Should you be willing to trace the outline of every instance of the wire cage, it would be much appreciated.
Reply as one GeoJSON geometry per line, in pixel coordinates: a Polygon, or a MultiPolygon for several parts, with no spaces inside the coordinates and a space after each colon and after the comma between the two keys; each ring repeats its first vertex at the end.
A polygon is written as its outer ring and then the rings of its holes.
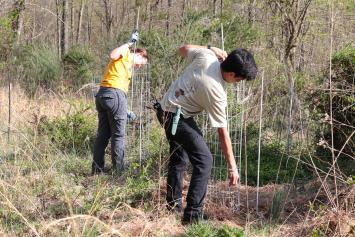
{"type": "MultiPolygon", "coordinates": [[[[221,149],[217,129],[209,126],[207,114],[203,113],[197,120],[200,126],[207,145],[208,145],[213,156],[213,165],[211,175],[211,180],[209,184],[208,198],[212,199],[216,202],[233,208],[237,210],[239,206],[239,201],[240,197],[239,193],[239,189],[233,188],[220,184],[228,179],[228,168],[221,149]]],[[[243,82],[236,85],[227,85],[228,104],[227,111],[228,128],[230,135],[234,154],[237,164],[241,163],[242,141],[243,126],[244,106],[243,104],[246,97],[245,90],[245,83],[243,82]]],[[[239,173],[241,174],[240,165],[238,165],[239,169],[239,173]]]]}
{"type": "Polygon", "coordinates": [[[151,87],[149,65],[145,65],[145,66],[135,71],[131,81],[131,85],[128,94],[128,110],[134,113],[136,118],[132,121],[128,121],[126,129],[126,160],[129,162],[137,162],[141,165],[144,160],[148,155],[148,151],[147,147],[149,142],[149,136],[150,132],[153,113],[151,112],[149,108],[151,104],[151,87]]]}

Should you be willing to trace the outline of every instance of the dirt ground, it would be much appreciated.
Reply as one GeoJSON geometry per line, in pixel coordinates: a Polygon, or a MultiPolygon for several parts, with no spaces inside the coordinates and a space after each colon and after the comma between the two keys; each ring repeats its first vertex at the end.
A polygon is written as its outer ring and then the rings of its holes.
{"type": "MultiPolygon", "coordinates": [[[[320,234],[325,234],[319,236],[355,236],[355,186],[339,185],[335,191],[335,185],[330,182],[325,184],[318,180],[314,180],[298,187],[288,184],[271,184],[259,188],[243,185],[239,188],[230,188],[227,182],[217,182],[209,184],[207,197],[205,203],[204,211],[211,221],[217,224],[224,224],[241,228],[256,227],[256,228],[268,225],[272,225],[268,236],[310,236],[316,232],[320,234]],[[257,195],[259,196],[258,207],[258,212],[256,207],[257,203],[257,195]],[[335,193],[339,194],[337,199],[335,193]],[[337,204],[338,208],[333,207],[337,204]]],[[[166,183],[164,182],[161,186],[160,192],[155,193],[153,197],[157,201],[160,193],[160,202],[165,203],[166,183]]],[[[188,181],[184,181],[183,197],[185,202],[188,187],[188,181]]],[[[177,224],[179,217],[174,216],[177,224]]]]}

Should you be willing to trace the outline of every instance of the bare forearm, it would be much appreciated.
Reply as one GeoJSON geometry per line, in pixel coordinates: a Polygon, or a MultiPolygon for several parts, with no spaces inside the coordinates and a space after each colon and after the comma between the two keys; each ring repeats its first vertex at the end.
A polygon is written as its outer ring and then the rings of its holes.
{"type": "Polygon", "coordinates": [[[112,60],[116,60],[120,58],[129,47],[129,44],[127,43],[125,44],[124,44],[116,48],[110,53],[110,57],[112,60]]]}
{"type": "Polygon", "coordinates": [[[178,50],[179,55],[184,58],[187,57],[188,51],[188,50],[192,49],[201,48],[207,48],[207,46],[194,45],[190,44],[185,44],[187,45],[182,45],[178,50]]]}
{"type": "MultiPolygon", "coordinates": [[[[191,49],[198,49],[202,48],[205,49],[209,48],[207,46],[195,45],[190,44],[186,44],[186,45],[181,46],[178,51],[180,56],[184,57],[183,58],[187,57],[188,51],[191,49]]],[[[223,60],[226,58],[227,54],[226,52],[216,47],[210,47],[210,49],[216,56],[218,58],[222,60],[223,60]]]]}
{"type": "Polygon", "coordinates": [[[227,161],[228,167],[229,169],[234,170],[237,168],[234,156],[230,138],[227,128],[218,128],[218,131],[221,148],[225,157],[226,163],[227,161]]]}

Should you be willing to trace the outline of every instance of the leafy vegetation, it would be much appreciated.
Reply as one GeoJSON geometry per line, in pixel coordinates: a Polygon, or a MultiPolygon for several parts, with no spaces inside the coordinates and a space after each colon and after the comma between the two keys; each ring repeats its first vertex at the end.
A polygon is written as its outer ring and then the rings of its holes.
{"type": "Polygon", "coordinates": [[[320,146],[318,150],[318,155],[322,157],[325,161],[329,161],[332,157],[331,151],[332,143],[335,149],[335,155],[340,157],[338,163],[342,171],[349,175],[353,174],[354,171],[351,164],[349,167],[349,163],[355,163],[351,157],[355,154],[354,148],[355,146],[355,138],[352,130],[347,128],[355,123],[355,114],[354,97],[353,93],[355,89],[354,79],[355,69],[355,48],[352,43],[347,45],[347,46],[333,54],[332,59],[332,97],[331,99],[329,89],[330,85],[329,78],[329,69],[324,73],[324,77],[320,81],[322,89],[316,90],[312,94],[312,98],[313,105],[316,111],[313,115],[315,118],[321,121],[316,138],[319,142],[320,146]],[[330,117],[330,113],[332,113],[333,125],[331,125],[330,117]],[[333,126],[333,133],[331,132],[333,126]]]}
{"type": "Polygon", "coordinates": [[[219,228],[214,226],[210,223],[206,221],[202,222],[200,222],[196,224],[189,225],[184,236],[188,237],[192,236],[197,237],[243,237],[247,236],[245,235],[243,230],[225,225],[223,225],[219,228]]]}
{"type": "Polygon", "coordinates": [[[96,116],[87,112],[88,108],[77,111],[73,114],[70,114],[63,118],[57,118],[53,120],[47,120],[43,121],[39,128],[39,134],[42,136],[46,136],[52,143],[56,147],[60,150],[66,152],[73,152],[79,155],[82,154],[86,154],[91,152],[93,147],[95,136],[96,138],[96,116]]]}
{"type": "Polygon", "coordinates": [[[94,74],[95,63],[95,59],[92,53],[88,47],[78,45],[74,45],[76,46],[71,47],[68,52],[63,58],[65,77],[66,83],[69,88],[78,89],[88,83],[92,82],[94,74]]]}
{"type": "MultiPolygon", "coordinates": [[[[216,1],[92,1],[54,1],[34,0],[29,3],[23,0],[2,0],[0,14],[0,182],[0,235],[21,236],[181,236],[292,236],[296,234],[304,236],[354,235],[353,211],[354,160],[354,75],[355,55],[353,31],[354,2],[349,0],[261,1],[234,0],[216,1]],[[124,172],[113,172],[91,176],[92,147],[96,132],[96,114],[91,97],[79,97],[79,93],[71,94],[93,81],[98,82],[109,59],[109,51],[126,42],[136,22],[139,5],[141,10],[137,25],[141,36],[137,46],[146,48],[149,55],[148,78],[153,99],[161,97],[173,80],[177,78],[187,63],[175,51],[184,43],[222,47],[222,24],[224,48],[228,51],[242,46],[254,52],[259,69],[258,79],[245,85],[250,98],[245,102],[245,145],[242,150],[241,175],[242,186],[235,191],[224,182],[227,178],[226,164],[212,132],[205,136],[216,145],[211,148],[215,160],[212,187],[208,190],[206,205],[213,217],[210,221],[187,226],[180,225],[181,214],[166,212],[164,199],[166,167],[169,157],[168,143],[160,126],[149,116],[144,118],[149,131],[143,151],[134,133],[138,130],[137,124],[130,125],[126,135],[131,138],[126,147],[128,167],[124,172]],[[264,79],[264,108],[262,120],[260,186],[259,214],[255,211],[257,171],[261,77],[264,79]],[[335,177],[324,178],[333,162],[336,157],[335,177]],[[290,96],[291,78],[295,84],[295,94],[291,109],[290,96]],[[227,221],[246,228],[242,229],[224,225],[227,221]],[[309,10],[300,16],[305,3],[310,3],[309,10]],[[292,111],[292,126],[288,127],[288,114],[292,111]],[[293,140],[289,143],[287,136],[288,131],[293,140]],[[329,61],[329,50],[335,51],[329,61]],[[144,159],[137,159],[142,152],[144,159]]],[[[241,105],[236,105],[228,111],[234,114],[241,112],[241,105]]],[[[232,140],[239,135],[231,131],[232,140]]],[[[229,94],[229,100],[235,100],[235,95],[229,94]]],[[[233,118],[231,122],[237,123],[239,118],[233,118]]]]}
{"type": "Polygon", "coordinates": [[[60,88],[63,82],[61,81],[63,70],[62,64],[60,59],[58,58],[57,53],[54,48],[44,45],[27,45],[18,49],[18,53],[13,65],[14,69],[18,71],[23,72],[23,79],[21,76],[19,83],[30,96],[32,96],[36,93],[38,89],[50,89],[55,91],[60,88]]]}

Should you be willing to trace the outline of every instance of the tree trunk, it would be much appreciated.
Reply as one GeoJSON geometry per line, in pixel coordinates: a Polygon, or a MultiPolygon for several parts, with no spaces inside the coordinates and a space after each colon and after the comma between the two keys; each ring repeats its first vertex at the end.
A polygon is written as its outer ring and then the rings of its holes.
{"type": "Polygon", "coordinates": [[[106,32],[107,38],[110,39],[111,37],[112,23],[113,19],[112,8],[110,0],[103,0],[104,6],[104,10],[105,14],[104,18],[105,22],[104,21],[106,32]]]}
{"type": "Polygon", "coordinates": [[[69,0],[62,0],[62,12],[61,31],[61,43],[61,56],[65,55],[67,52],[69,43],[68,20],[68,6],[69,0]]]}
{"type": "Polygon", "coordinates": [[[213,16],[216,17],[217,11],[216,4],[217,0],[213,0],[213,16]]]}
{"type": "Polygon", "coordinates": [[[148,1],[148,29],[151,30],[152,26],[152,10],[151,1],[148,1]]]}
{"type": "Polygon", "coordinates": [[[183,18],[185,16],[185,12],[186,8],[187,0],[183,0],[182,5],[182,10],[181,17],[183,18]]]}
{"type": "Polygon", "coordinates": [[[61,57],[61,32],[60,9],[60,0],[56,0],[56,26],[57,30],[56,37],[56,43],[58,56],[61,57]]]}
{"type": "Polygon", "coordinates": [[[169,36],[170,32],[170,22],[171,6],[172,5],[171,2],[172,4],[171,0],[167,0],[168,5],[167,7],[167,11],[166,26],[166,36],[169,36]]]}
{"type": "Polygon", "coordinates": [[[92,25],[92,13],[93,9],[94,5],[93,7],[93,2],[91,2],[91,8],[88,3],[86,6],[87,10],[86,9],[87,17],[87,42],[89,45],[91,41],[92,25]]]}
{"type": "Polygon", "coordinates": [[[127,5],[126,0],[123,0],[122,3],[122,10],[121,17],[121,21],[120,25],[122,25],[123,27],[125,20],[127,5]]]}
{"type": "Polygon", "coordinates": [[[16,0],[14,4],[14,8],[13,12],[14,17],[12,20],[12,28],[13,32],[15,32],[14,44],[17,45],[20,43],[22,31],[23,31],[23,13],[25,9],[26,0],[16,0]]]}
{"type": "MultiPolygon", "coordinates": [[[[36,8],[32,10],[34,11],[32,25],[31,35],[30,40],[31,38],[31,43],[33,43],[33,40],[35,36],[36,32],[36,28],[37,14],[37,10],[36,8]]],[[[56,39],[56,34],[55,37],[56,39]]]]}
{"type": "Polygon", "coordinates": [[[85,5],[85,0],[81,0],[80,5],[80,10],[78,14],[78,22],[77,26],[76,41],[77,45],[79,43],[81,34],[81,29],[82,21],[83,13],[85,5]]]}
{"type": "Polygon", "coordinates": [[[75,13],[74,0],[71,0],[70,3],[70,42],[73,43],[75,38],[74,39],[75,27],[75,13]]]}

